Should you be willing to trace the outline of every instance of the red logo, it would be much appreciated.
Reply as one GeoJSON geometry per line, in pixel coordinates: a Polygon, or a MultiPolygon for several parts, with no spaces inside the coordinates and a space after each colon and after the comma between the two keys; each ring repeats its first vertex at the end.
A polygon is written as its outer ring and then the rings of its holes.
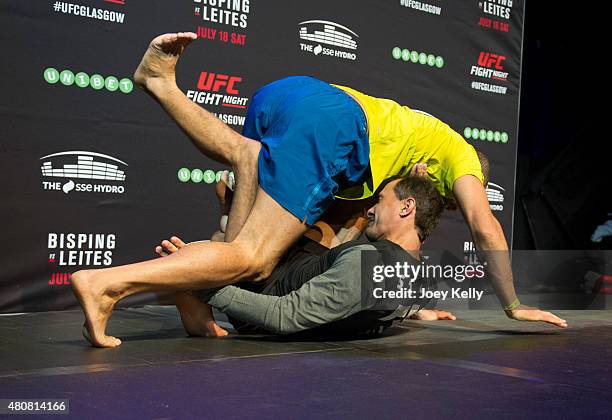
{"type": "Polygon", "coordinates": [[[64,285],[70,285],[71,283],[70,284],[71,273],[52,273],[51,277],[48,282],[49,285],[55,285],[59,286],[64,285]]]}
{"type": "Polygon", "coordinates": [[[495,54],[482,51],[480,54],[478,60],[478,65],[484,67],[491,68],[493,67],[497,70],[504,70],[502,63],[507,57],[495,54]]]}
{"type": "Polygon", "coordinates": [[[200,90],[212,91],[213,92],[219,92],[223,86],[227,94],[237,95],[240,92],[235,88],[235,84],[239,83],[243,80],[241,77],[215,73],[201,72],[198,82],[197,88],[200,90]]]}

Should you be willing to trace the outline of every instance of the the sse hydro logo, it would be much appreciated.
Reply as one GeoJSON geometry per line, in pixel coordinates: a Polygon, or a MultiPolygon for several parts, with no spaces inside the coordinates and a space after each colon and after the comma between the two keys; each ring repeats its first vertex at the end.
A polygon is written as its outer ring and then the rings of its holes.
{"type": "MultiPolygon", "coordinates": [[[[198,184],[203,182],[206,184],[210,184],[214,183],[219,182],[224,171],[222,170],[216,171],[209,169],[204,170],[200,169],[195,169],[191,170],[188,168],[184,167],[179,169],[177,174],[179,182],[186,183],[190,182],[198,184]]],[[[228,174],[231,184],[233,184],[235,179],[233,171],[228,174]]]]}
{"type": "Polygon", "coordinates": [[[403,49],[399,47],[394,47],[392,50],[392,57],[397,60],[402,60],[405,62],[410,62],[415,64],[428,65],[429,67],[433,67],[442,68],[444,65],[444,60],[442,56],[415,51],[411,51],[407,49],[403,49]]]}
{"type": "MultiPolygon", "coordinates": [[[[186,96],[194,102],[200,104],[232,109],[246,109],[249,98],[240,95],[239,86],[242,81],[242,77],[234,75],[208,72],[201,72],[197,82],[197,90],[188,90],[186,96]]],[[[245,117],[242,116],[213,112],[217,117],[227,124],[238,126],[244,126],[245,117]]]]}
{"type": "Polygon", "coordinates": [[[504,65],[506,60],[506,57],[502,55],[484,51],[481,51],[477,59],[477,63],[471,67],[470,75],[479,77],[487,80],[491,82],[472,81],[471,85],[472,89],[505,95],[507,92],[507,87],[497,83],[504,83],[508,81],[508,73],[505,69],[504,65]]]}
{"type": "Polygon", "coordinates": [[[505,189],[499,185],[491,182],[489,182],[486,188],[486,192],[487,198],[489,202],[491,210],[496,211],[503,211],[504,207],[503,205],[504,201],[504,195],[505,189]]]}
{"type": "MultiPolygon", "coordinates": [[[[60,13],[99,20],[114,23],[123,24],[125,19],[125,13],[90,6],[86,6],[64,1],[55,1],[53,4],[53,8],[55,12],[60,13]]],[[[123,5],[126,3],[122,0],[105,0],[105,2],[123,5]]]]}
{"type": "MultiPolygon", "coordinates": [[[[239,28],[246,29],[248,25],[248,19],[251,9],[250,4],[250,0],[193,0],[194,5],[194,14],[198,19],[215,26],[220,25],[231,28],[239,28]]],[[[246,45],[246,34],[207,26],[198,25],[196,28],[196,33],[199,38],[242,46],[246,45]]]]}
{"type": "Polygon", "coordinates": [[[478,26],[488,29],[496,30],[502,32],[509,32],[509,25],[508,21],[510,20],[514,0],[489,0],[487,1],[479,1],[478,4],[482,14],[479,19],[478,26]]]}
{"type": "Polygon", "coordinates": [[[111,92],[119,91],[126,94],[132,92],[133,88],[133,82],[128,78],[119,79],[114,76],[107,76],[106,78],[98,74],[89,75],[84,72],[75,73],[69,70],[64,70],[60,72],[54,68],[50,67],[44,70],[43,75],[46,82],[50,84],[55,84],[59,82],[66,86],[70,86],[74,84],[81,88],[85,88],[89,87],[95,90],[100,90],[104,88],[111,92]]]}
{"type": "Polygon", "coordinates": [[[400,0],[400,5],[404,7],[419,11],[436,15],[441,15],[442,8],[438,6],[423,2],[419,1],[411,0],[400,0]]]}
{"type": "Polygon", "coordinates": [[[53,191],[62,191],[67,194],[73,191],[77,192],[123,194],[126,190],[122,184],[126,177],[123,167],[128,167],[127,163],[113,157],[99,153],[82,151],[66,151],[45,156],[39,159],[42,161],[41,172],[43,177],[42,186],[44,190],[53,191]],[[62,181],[53,179],[59,177],[62,181]],[[87,180],[82,182],[78,180],[87,180]]]}
{"type": "Polygon", "coordinates": [[[486,141],[490,142],[503,143],[507,143],[509,138],[508,133],[504,132],[482,129],[470,127],[466,127],[464,130],[464,137],[467,139],[486,141]]]}
{"type": "Polygon", "coordinates": [[[312,20],[299,23],[300,50],[315,55],[321,55],[350,60],[356,60],[357,41],[356,40],[359,36],[353,31],[346,27],[334,22],[319,20],[312,20]]]}

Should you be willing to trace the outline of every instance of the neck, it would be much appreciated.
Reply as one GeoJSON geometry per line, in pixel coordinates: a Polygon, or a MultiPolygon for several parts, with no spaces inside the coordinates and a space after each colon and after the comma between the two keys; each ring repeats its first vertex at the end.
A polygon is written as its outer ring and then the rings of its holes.
{"type": "Polygon", "coordinates": [[[396,235],[389,235],[382,238],[390,241],[395,243],[401,247],[417,260],[418,260],[421,243],[417,233],[415,229],[409,231],[402,234],[396,235]]]}

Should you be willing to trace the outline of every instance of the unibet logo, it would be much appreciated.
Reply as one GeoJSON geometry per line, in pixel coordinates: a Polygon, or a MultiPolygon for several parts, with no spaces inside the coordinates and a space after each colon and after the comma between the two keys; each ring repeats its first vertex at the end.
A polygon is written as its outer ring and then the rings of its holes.
{"type": "Polygon", "coordinates": [[[98,74],[88,75],[87,73],[81,72],[75,74],[69,70],[64,70],[61,72],[51,67],[44,70],[43,76],[46,82],[50,84],[55,84],[59,82],[66,86],[70,86],[74,84],[81,88],[91,87],[96,90],[100,90],[104,88],[110,92],[114,92],[118,90],[126,94],[130,93],[133,89],[133,82],[128,78],[119,79],[114,76],[109,76],[105,78],[98,74]]]}
{"type": "Polygon", "coordinates": [[[467,127],[464,130],[464,137],[467,139],[479,140],[492,142],[492,141],[496,142],[507,143],[509,138],[507,132],[502,132],[482,129],[467,127]]]}
{"type": "Polygon", "coordinates": [[[402,49],[398,47],[394,47],[392,51],[392,55],[394,59],[398,60],[402,60],[407,62],[418,63],[423,65],[427,65],[433,67],[442,68],[444,65],[444,61],[443,57],[425,53],[423,52],[411,51],[407,49],[402,49]]]}
{"type": "MultiPolygon", "coordinates": [[[[211,184],[219,181],[223,172],[222,170],[218,171],[208,170],[195,169],[191,170],[183,166],[177,173],[179,181],[186,183],[190,181],[194,183],[199,183],[204,182],[207,184],[211,184]]],[[[234,175],[233,172],[230,172],[229,176],[233,179],[234,175]]]]}

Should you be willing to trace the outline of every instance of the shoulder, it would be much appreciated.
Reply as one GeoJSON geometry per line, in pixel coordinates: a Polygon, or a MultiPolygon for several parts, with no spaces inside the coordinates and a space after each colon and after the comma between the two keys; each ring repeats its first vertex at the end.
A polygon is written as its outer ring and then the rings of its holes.
{"type": "Polygon", "coordinates": [[[343,258],[343,259],[350,258],[356,258],[361,255],[361,251],[377,251],[377,247],[371,244],[357,243],[353,245],[348,247],[347,247],[341,251],[338,255],[338,259],[343,258]]]}

